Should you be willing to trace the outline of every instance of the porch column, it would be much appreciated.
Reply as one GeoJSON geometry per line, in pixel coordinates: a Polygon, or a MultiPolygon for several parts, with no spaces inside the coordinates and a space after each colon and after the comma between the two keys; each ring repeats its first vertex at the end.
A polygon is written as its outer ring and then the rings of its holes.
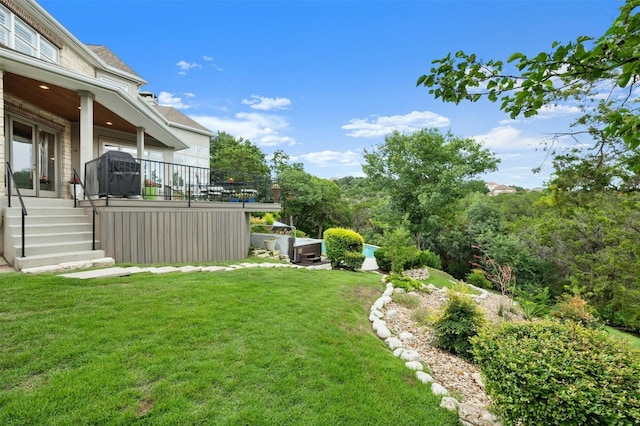
{"type": "MultiPolygon", "coordinates": [[[[144,141],[145,129],[142,127],[136,127],[137,135],[137,158],[142,160],[144,157],[144,141]]],[[[141,172],[140,187],[140,193],[144,195],[144,181],[142,177],[142,173],[141,172]]],[[[144,164],[140,164],[141,168],[144,164]]]]}
{"type": "MultiPolygon", "coordinates": [[[[5,157],[5,153],[8,152],[7,143],[5,137],[5,129],[4,122],[5,124],[4,113],[4,70],[0,69],[0,173],[1,179],[0,184],[6,179],[6,175],[5,164],[7,160],[5,157]]],[[[7,180],[6,185],[10,184],[7,180]]]]}
{"type": "Polygon", "coordinates": [[[85,164],[94,159],[94,144],[93,129],[94,115],[93,108],[94,96],[92,93],[85,91],[80,91],[80,147],[79,151],[80,169],[78,171],[82,180],[85,181],[84,170],[85,164]]]}

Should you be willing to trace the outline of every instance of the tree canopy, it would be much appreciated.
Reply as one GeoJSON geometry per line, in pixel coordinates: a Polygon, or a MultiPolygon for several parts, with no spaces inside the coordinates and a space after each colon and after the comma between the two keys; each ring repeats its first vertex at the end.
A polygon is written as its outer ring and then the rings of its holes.
{"type": "Polygon", "coordinates": [[[210,140],[210,169],[225,172],[225,179],[230,178],[237,180],[242,180],[244,175],[265,175],[269,174],[269,167],[266,162],[265,155],[260,148],[249,141],[242,138],[237,139],[225,132],[219,132],[210,140]]]}
{"type": "MultiPolygon", "coordinates": [[[[528,117],[537,114],[542,108],[553,106],[559,101],[578,101],[585,115],[574,124],[586,126],[572,134],[586,133],[598,139],[621,139],[629,149],[636,149],[640,143],[640,118],[638,114],[638,98],[634,93],[640,83],[640,16],[638,12],[640,0],[627,0],[620,9],[620,13],[608,30],[598,38],[583,36],[569,43],[553,42],[550,51],[528,56],[520,52],[513,53],[506,61],[494,59],[484,61],[476,55],[459,51],[434,61],[430,73],[418,78],[417,85],[428,87],[430,93],[446,102],[477,101],[483,97],[492,102],[500,102],[500,108],[514,118],[521,116],[528,117]],[[585,117],[598,117],[587,124],[585,117]]],[[[640,166],[640,161],[635,163],[636,168],[640,166]]]]}
{"type": "Polygon", "coordinates": [[[469,192],[475,185],[469,181],[482,173],[495,170],[499,161],[491,152],[472,139],[456,138],[450,133],[443,135],[435,129],[417,131],[410,135],[395,132],[387,136],[384,143],[377,146],[371,151],[365,151],[365,163],[362,169],[380,190],[389,193],[391,207],[398,214],[407,218],[409,228],[416,240],[416,245],[420,247],[422,234],[429,231],[436,226],[438,219],[444,217],[455,202],[469,192]]]}

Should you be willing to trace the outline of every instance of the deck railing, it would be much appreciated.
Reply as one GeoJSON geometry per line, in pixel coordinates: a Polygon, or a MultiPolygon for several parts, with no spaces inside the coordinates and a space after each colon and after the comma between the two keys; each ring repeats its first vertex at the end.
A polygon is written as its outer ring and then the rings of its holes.
{"type": "Polygon", "coordinates": [[[235,171],[225,171],[144,159],[128,159],[124,156],[114,158],[107,156],[102,156],[85,164],[85,185],[87,193],[92,196],[97,197],[110,198],[133,198],[149,200],[186,201],[189,207],[193,203],[220,202],[261,203],[279,203],[279,182],[268,175],[257,175],[240,173],[235,171]]]}

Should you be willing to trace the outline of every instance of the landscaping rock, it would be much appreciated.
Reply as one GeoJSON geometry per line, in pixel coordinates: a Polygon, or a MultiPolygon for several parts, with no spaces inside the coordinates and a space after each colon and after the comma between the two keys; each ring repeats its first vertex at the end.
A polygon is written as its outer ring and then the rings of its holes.
{"type": "Polygon", "coordinates": [[[398,348],[396,348],[393,352],[394,356],[399,357],[400,357],[405,350],[404,348],[400,347],[398,348]]]}
{"type": "Polygon", "coordinates": [[[405,363],[405,366],[411,370],[416,371],[422,371],[423,369],[423,364],[417,361],[410,361],[405,363]]]}
{"type": "Polygon", "coordinates": [[[448,395],[448,392],[446,388],[439,384],[434,382],[431,386],[432,393],[435,395],[448,395]]]}
{"type": "Polygon", "coordinates": [[[483,407],[479,405],[471,403],[460,403],[458,409],[458,414],[461,420],[475,426],[493,426],[500,425],[498,418],[489,412],[483,407]]]}
{"type": "Polygon", "coordinates": [[[387,327],[385,326],[387,325],[382,325],[384,326],[380,326],[376,331],[377,334],[379,338],[384,339],[391,337],[391,333],[387,327]]]}
{"type": "Polygon", "coordinates": [[[422,371],[417,371],[416,374],[417,379],[421,382],[421,383],[426,384],[434,382],[434,381],[433,377],[429,374],[422,371]]]}
{"type": "Polygon", "coordinates": [[[441,399],[440,407],[447,409],[451,411],[457,411],[459,406],[459,402],[454,398],[452,397],[446,396],[441,399]]]}
{"type": "Polygon", "coordinates": [[[418,352],[414,350],[407,350],[402,353],[401,358],[402,359],[406,361],[418,361],[420,360],[420,356],[418,352]]]}
{"type": "Polygon", "coordinates": [[[412,333],[408,332],[401,332],[399,336],[399,338],[403,341],[413,340],[414,339],[414,335],[412,333]]]}
{"type": "Polygon", "coordinates": [[[402,342],[398,339],[394,337],[391,337],[385,340],[385,341],[391,350],[394,350],[398,348],[402,347],[402,342]]]}
{"type": "Polygon", "coordinates": [[[389,318],[394,318],[398,315],[398,311],[394,309],[387,311],[386,316],[389,318]]]}

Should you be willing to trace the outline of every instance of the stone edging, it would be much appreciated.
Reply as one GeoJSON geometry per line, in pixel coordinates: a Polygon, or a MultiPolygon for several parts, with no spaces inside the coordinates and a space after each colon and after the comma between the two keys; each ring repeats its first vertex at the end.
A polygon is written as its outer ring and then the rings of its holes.
{"type": "MultiPolygon", "coordinates": [[[[404,343],[413,339],[413,334],[408,332],[399,332],[398,337],[394,337],[384,321],[385,314],[384,307],[391,302],[394,289],[393,284],[387,281],[387,276],[382,276],[381,282],[387,285],[381,297],[377,299],[371,307],[369,319],[377,336],[385,342],[393,352],[394,356],[398,357],[404,361],[406,367],[415,372],[416,379],[423,384],[430,384],[431,392],[437,396],[442,396],[440,407],[453,411],[457,411],[461,422],[465,426],[493,426],[501,424],[495,416],[490,413],[483,407],[473,404],[462,403],[450,395],[447,389],[429,374],[423,371],[424,367],[420,355],[417,351],[404,348],[404,343]]],[[[483,293],[477,298],[483,298],[487,297],[486,291],[479,289],[483,293]]],[[[393,315],[393,311],[389,311],[385,315],[393,315]]]]}

